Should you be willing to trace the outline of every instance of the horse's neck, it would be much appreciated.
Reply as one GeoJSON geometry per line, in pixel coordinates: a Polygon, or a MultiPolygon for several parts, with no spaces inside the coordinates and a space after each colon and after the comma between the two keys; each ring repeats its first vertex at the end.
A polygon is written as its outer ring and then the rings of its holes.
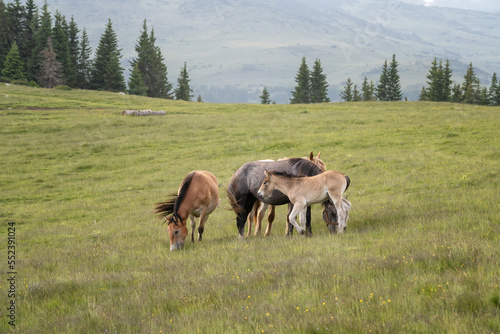
{"type": "Polygon", "coordinates": [[[298,178],[290,178],[279,176],[278,175],[279,181],[275,183],[275,189],[287,195],[297,182],[298,178]]]}

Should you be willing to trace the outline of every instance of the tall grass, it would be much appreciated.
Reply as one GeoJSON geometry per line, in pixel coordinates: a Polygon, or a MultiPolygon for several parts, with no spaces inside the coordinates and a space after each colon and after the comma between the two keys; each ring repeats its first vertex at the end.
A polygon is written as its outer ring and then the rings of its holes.
{"type": "MultiPolygon", "coordinates": [[[[16,332],[29,333],[249,333],[405,332],[432,333],[500,333],[499,198],[499,108],[433,103],[368,103],[271,106],[187,103],[87,91],[57,91],[0,85],[0,175],[2,232],[0,236],[1,256],[6,259],[7,222],[16,221],[17,259],[17,307],[16,332]],[[328,168],[347,173],[353,181],[348,192],[352,206],[346,234],[330,236],[322,220],[320,207],[313,207],[313,237],[284,237],[285,207],[279,207],[271,236],[238,239],[234,213],[230,211],[223,191],[234,171],[246,161],[308,155],[311,150],[319,151],[328,168]],[[170,253],[166,229],[152,214],[153,204],[176,190],[183,177],[193,169],[211,170],[221,183],[221,207],[208,218],[203,243],[187,243],[183,252],[170,253]],[[164,109],[168,115],[151,117],[122,117],[123,109],[164,109]]],[[[0,265],[1,332],[15,332],[7,323],[7,265],[0,265]]]]}

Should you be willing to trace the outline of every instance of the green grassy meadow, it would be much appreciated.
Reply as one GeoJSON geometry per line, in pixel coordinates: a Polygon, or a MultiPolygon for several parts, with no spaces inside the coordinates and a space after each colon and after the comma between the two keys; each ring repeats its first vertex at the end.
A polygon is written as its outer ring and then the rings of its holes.
{"type": "Polygon", "coordinates": [[[69,91],[47,90],[1,84],[0,89],[0,222],[0,333],[500,333],[500,210],[499,206],[500,128],[500,108],[457,104],[412,102],[388,103],[343,103],[308,105],[271,105],[190,103],[90,91],[69,91]],[[328,168],[343,172],[352,179],[348,193],[352,206],[345,235],[330,235],[321,217],[321,205],[313,206],[313,237],[285,237],[285,208],[279,206],[271,237],[257,236],[239,240],[235,220],[224,191],[234,171],[247,161],[305,156],[319,151],[328,168]],[[184,251],[171,253],[166,228],[153,215],[153,205],[175,192],[186,173],[197,169],[213,171],[221,185],[221,206],[208,218],[202,243],[186,242],[184,251]],[[16,328],[9,323],[8,224],[15,221],[16,281],[16,328]],[[120,115],[124,109],[166,110],[166,116],[133,117],[120,115]]]}

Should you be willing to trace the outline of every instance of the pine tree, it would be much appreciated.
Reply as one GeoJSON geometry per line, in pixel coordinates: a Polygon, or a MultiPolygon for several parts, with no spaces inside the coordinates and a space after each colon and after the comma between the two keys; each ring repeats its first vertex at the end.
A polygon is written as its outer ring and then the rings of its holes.
{"type": "Polygon", "coordinates": [[[497,77],[496,72],[492,74],[491,84],[489,90],[489,96],[490,104],[496,106],[500,105],[500,86],[497,77]]]}
{"type": "Polygon", "coordinates": [[[144,83],[142,76],[137,64],[136,64],[130,76],[128,84],[129,90],[128,89],[129,94],[134,95],[147,96],[147,88],[144,83]]]}
{"type": "Polygon", "coordinates": [[[451,102],[457,103],[461,103],[463,102],[463,98],[462,89],[460,85],[461,84],[455,84],[452,91],[451,102]]]}
{"type": "Polygon", "coordinates": [[[361,97],[359,90],[358,92],[357,86],[358,85],[354,84],[353,91],[352,96],[353,94],[352,101],[354,102],[358,102],[362,100],[362,95],[361,97]]]}
{"type": "Polygon", "coordinates": [[[96,51],[96,53],[91,73],[91,87],[98,90],[115,91],[125,91],[125,80],[123,74],[123,69],[120,64],[121,53],[121,49],[118,48],[118,42],[116,34],[113,30],[111,19],[108,19],[105,31],[102,35],[96,51]]]}
{"type": "Polygon", "coordinates": [[[270,95],[267,89],[267,87],[264,87],[262,93],[263,94],[258,97],[261,99],[261,104],[270,104],[271,100],[270,99],[270,95]]]}
{"type": "Polygon", "coordinates": [[[132,69],[137,64],[143,78],[144,84],[148,87],[147,96],[152,97],[157,97],[171,99],[172,97],[172,84],[169,83],[167,76],[167,69],[160,48],[155,45],[156,39],[153,28],[150,34],[148,32],[146,19],[144,20],[143,29],[134,50],[137,52],[137,58],[134,58],[131,62],[132,69]]]}
{"type": "Polygon", "coordinates": [[[23,60],[25,68],[27,71],[26,75],[28,81],[34,81],[37,77],[37,73],[33,73],[29,72],[29,61],[32,54],[33,49],[35,49],[36,45],[35,33],[39,28],[40,25],[38,13],[38,9],[33,0],[27,0],[26,3],[25,14],[24,27],[23,31],[24,37],[23,36],[24,43],[20,52],[21,57],[23,60]]]}
{"type": "Polygon", "coordinates": [[[9,31],[8,33],[9,41],[13,43],[15,41],[17,45],[18,50],[22,48],[25,44],[24,37],[25,12],[25,7],[21,4],[20,0],[15,0],[12,2],[8,3],[6,8],[8,15],[8,27],[9,31]]]}
{"type": "Polygon", "coordinates": [[[185,61],[184,66],[181,70],[178,80],[178,85],[176,89],[175,90],[175,96],[176,100],[180,100],[191,101],[193,96],[193,95],[190,94],[193,92],[190,88],[189,83],[190,79],[187,70],[187,65],[185,61]]]}
{"type": "Polygon", "coordinates": [[[375,90],[373,80],[372,82],[371,80],[369,85],[367,77],[364,77],[364,81],[363,81],[361,90],[362,100],[365,101],[370,101],[374,100],[374,92],[375,90]]]}
{"type": "Polygon", "coordinates": [[[292,97],[290,101],[291,104],[308,103],[310,102],[310,73],[308,67],[306,63],[306,58],[305,55],[302,59],[301,65],[297,74],[295,80],[297,84],[294,91],[292,91],[292,97]]]}
{"type": "Polygon", "coordinates": [[[9,17],[4,2],[0,0],[0,71],[2,70],[6,57],[10,50],[10,45],[8,37],[8,19],[9,17]]]}
{"type": "Polygon", "coordinates": [[[69,47],[69,39],[67,33],[68,29],[66,20],[64,16],[57,10],[54,16],[54,24],[52,34],[53,51],[57,54],[57,58],[58,62],[62,64],[65,81],[68,86],[73,87],[76,80],[76,67],[73,72],[71,64],[71,59],[69,47]]]}
{"type": "Polygon", "coordinates": [[[451,98],[451,87],[452,83],[451,79],[452,75],[452,71],[450,67],[449,60],[447,60],[444,67],[441,59],[438,63],[435,57],[427,75],[428,82],[427,80],[428,88],[423,89],[420,95],[420,100],[436,101],[441,102],[449,101],[451,98]]]}
{"type": "Polygon", "coordinates": [[[391,61],[388,74],[389,78],[387,96],[387,101],[401,101],[402,99],[401,87],[400,82],[400,78],[397,67],[398,67],[398,63],[396,60],[396,56],[394,53],[391,61]]]}
{"type": "Polygon", "coordinates": [[[56,86],[60,85],[64,83],[63,71],[62,64],[57,60],[57,56],[53,49],[52,41],[49,36],[46,49],[42,50],[41,54],[42,61],[40,67],[40,72],[39,81],[42,87],[47,88],[52,88],[56,86]]]}
{"type": "MultiPolygon", "coordinates": [[[[39,30],[36,30],[34,38],[35,42],[35,47],[31,51],[31,56],[28,61],[28,69],[27,67],[28,78],[38,78],[40,74],[40,68],[42,61],[42,51],[48,48],[48,41],[52,34],[52,20],[46,0],[42,8],[42,13],[39,30]]],[[[43,86],[41,82],[37,82],[40,84],[43,86]]]]}
{"type": "Polygon", "coordinates": [[[330,102],[330,99],[328,97],[328,85],[326,77],[321,66],[321,63],[319,59],[316,59],[311,73],[310,82],[310,103],[319,103],[330,102]]]}
{"type": "Polygon", "coordinates": [[[353,91],[353,84],[350,78],[351,77],[349,77],[346,82],[346,84],[343,91],[341,91],[340,96],[343,101],[349,102],[353,101],[353,96],[354,98],[353,91]]]}
{"type": "Polygon", "coordinates": [[[202,103],[203,101],[202,97],[201,96],[200,94],[197,99],[197,102],[202,103]]]}
{"type": "Polygon", "coordinates": [[[80,82],[78,81],[79,75],[79,58],[81,53],[80,50],[80,44],[78,36],[79,30],[76,23],[72,17],[69,24],[68,29],[68,39],[69,57],[68,72],[66,75],[67,80],[67,84],[71,87],[80,87],[80,82]]]}
{"type": "Polygon", "coordinates": [[[377,85],[377,90],[376,95],[378,100],[383,101],[388,101],[389,79],[389,72],[387,62],[387,60],[385,60],[380,77],[378,87],[377,85]]]}
{"type": "Polygon", "coordinates": [[[442,74],[442,86],[440,98],[440,101],[446,102],[450,100],[451,99],[452,89],[452,71],[449,60],[447,58],[442,74]]]}
{"type": "Polygon", "coordinates": [[[464,103],[475,104],[480,104],[480,96],[481,92],[479,79],[477,78],[473,68],[472,64],[471,62],[464,77],[464,82],[462,85],[462,94],[464,103]]]}
{"type": "Polygon", "coordinates": [[[25,79],[24,67],[20,55],[18,47],[16,42],[14,41],[4,63],[4,67],[1,73],[5,77],[11,80],[21,80],[25,79]]]}
{"type": "Polygon", "coordinates": [[[85,27],[83,30],[79,48],[78,62],[77,66],[78,76],[77,75],[78,81],[78,87],[82,89],[86,89],[90,88],[90,80],[91,76],[92,62],[90,58],[92,52],[90,47],[87,33],[85,27]]]}

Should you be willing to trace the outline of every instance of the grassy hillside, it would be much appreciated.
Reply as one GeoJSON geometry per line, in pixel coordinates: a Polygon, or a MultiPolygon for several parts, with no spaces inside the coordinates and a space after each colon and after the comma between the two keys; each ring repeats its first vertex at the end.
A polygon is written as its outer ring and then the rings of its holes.
{"type": "Polygon", "coordinates": [[[500,333],[499,166],[499,108],[433,103],[366,103],[302,105],[270,105],[186,103],[97,92],[47,90],[13,86],[0,86],[0,175],[1,227],[0,304],[0,332],[14,332],[8,324],[9,289],[7,259],[8,222],[15,222],[16,262],[16,328],[18,333],[291,333],[363,332],[500,333]],[[328,168],[348,173],[352,182],[348,192],[352,207],[346,234],[330,236],[322,220],[320,206],[313,206],[313,237],[284,237],[284,207],[279,207],[272,235],[238,239],[234,213],[229,211],[224,189],[234,171],[245,162],[257,159],[304,156],[311,151],[320,152],[328,168]],[[184,252],[170,253],[166,228],[152,216],[153,204],[176,190],[183,177],[194,168],[213,171],[221,184],[221,207],[210,216],[205,229],[203,243],[186,243],[184,252]],[[123,109],[166,110],[166,116],[142,117],[121,116],[123,109]]]}

